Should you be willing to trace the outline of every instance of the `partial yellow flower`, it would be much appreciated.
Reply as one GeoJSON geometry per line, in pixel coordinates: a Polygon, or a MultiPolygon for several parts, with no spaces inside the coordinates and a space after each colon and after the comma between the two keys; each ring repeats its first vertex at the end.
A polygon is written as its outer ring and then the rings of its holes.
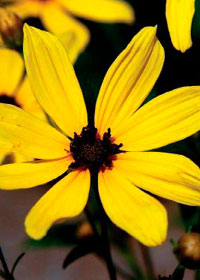
{"type": "MultiPolygon", "coordinates": [[[[3,71],[0,71],[0,103],[9,103],[14,104],[33,114],[39,118],[45,120],[46,118],[45,114],[36,100],[33,95],[27,77],[23,78],[24,70],[24,62],[22,58],[16,51],[4,48],[0,48],[0,67],[3,71]]],[[[4,158],[12,151],[5,149],[1,148],[0,153],[0,162],[3,162],[4,158]]],[[[15,162],[20,160],[20,155],[14,153],[13,157],[15,162]]],[[[24,156],[21,160],[25,160],[24,156]]]]}
{"type": "Polygon", "coordinates": [[[121,53],[108,70],[100,90],[95,109],[94,123],[89,122],[82,92],[74,71],[63,46],[56,37],[49,33],[26,26],[25,30],[24,49],[26,68],[34,95],[45,111],[57,126],[57,129],[15,106],[0,104],[0,146],[8,148],[15,152],[38,159],[36,161],[4,165],[0,167],[0,189],[13,189],[34,187],[48,182],[62,175],[61,179],[41,198],[31,210],[26,219],[25,224],[26,231],[32,238],[37,239],[44,237],[48,230],[55,221],[62,218],[74,217],[83,211],[88,199],[91,178],[98,176],[98,188],[102,204],[107,214],[114,223],[144,244],[150,246],[160,245],[166,239],[167,229],[167,214],[165,209],[159,201],[147,193],[152,193],[165,198],[189,205],[200,205],[200,170],[192,161],[185,157],[180,155],[148,151],[185,138],[197,132],[200,127],[200,86],[185,87],[173,90],[157,97],[140,108],[142,104],[154,85],[161,71],[164,61],[164,50],[156,36],[156,27],[144,27],[131,41],[125,50],[121,53]]]}
{"type": "Polygon", "coordinates": [[[191,31],[192,22],[195,10],[195,0],[166,0],[166,15],[168,27],[172,43],[174,47],[178,50],[182,52],[184,52],[192,46],[191,31]]]}

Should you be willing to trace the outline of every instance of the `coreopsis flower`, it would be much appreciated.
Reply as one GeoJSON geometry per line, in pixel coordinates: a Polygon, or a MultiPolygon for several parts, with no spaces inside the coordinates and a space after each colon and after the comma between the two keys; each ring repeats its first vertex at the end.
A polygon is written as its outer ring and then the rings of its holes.
{"type": "Polygon", "coordinates": [[[192,22],[195,10],[195,0],[166,0],[166,15],[168,27],[173,47],[182,52],[184,52],[192,46],[191,31],[192,22]]]}
{"type": "Polygon", "coordinates": [[[73,32],[76,36],[76,40],[79,45],[84,49],[89,41],[90,37],[89,30],[80,22],[73,17],[76,16],[100,22],[105,22],[112,23],[114,22],[131,23],[134,21],[134,12],[132,8],[128,3],[123,0],[53,0],[13,0],[9,6],[8,6],[10,10],[14,12],[22,18],[31,17],[39,17],[46,29],[57,35],[63,37],[63,42],[70,40],[65,36],[73,32]]]}
{"type": "Polygon", "coordinates": [[[115,224],[143,243],[149,246],[155,246],[160,244],[165,240],[167,231],[167,214],[163,205],[149,193],[188,205],[200,205],[200,170],[192,161],[180,155],[149,151],[185,138],[197,132],[200,126],[200,86],[183,87],[168,92],[157,97],[139,108],[151,90],[159,75],[164,61],[164,50],[156,36],[156,27],[144,27],[131,41],[110,67],[102,84],[96,104],[94,122],[88,123],[88,116],[81,89],[64,47],[54,35],[25,25],[24,51],[26,67],[33,93],[38,101],[57,128],[51,126],[19,108],[11,105],[0,104],[0,144],[24,155],[37,159],[36,161],[4,165],[0,167],[0,187],[7,190],[33,187],[41,185],[61,176],[57,183],[37,202],[28,215],[25,222],[26,231],[32,238],[37,239],[43,238],[51,226],[57,219],[73,217],[82,212],[87,202],[90,188],[91,177],[98,176],[98,189],[101,201],[106,213],[115,224]]]}

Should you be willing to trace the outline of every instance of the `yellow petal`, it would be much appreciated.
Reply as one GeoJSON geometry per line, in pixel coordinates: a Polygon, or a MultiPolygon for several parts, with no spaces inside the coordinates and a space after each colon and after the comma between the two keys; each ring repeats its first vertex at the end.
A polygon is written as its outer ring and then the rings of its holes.
{"type": "Polygon", "coordinates": [[[118,57],[110,67],[104,79],[97,101],[95,115],[95,120],[96,126],[102,135],[110,127],[112,133],[119,127],[124,119],[131,116],[135,110],[139,107],[150,92],[158,77],[162,68],[164,60],[164,50],[156,36],[156,27],[146,27],[141,30],[132,40],[127,47],[118,57]]]}
{"type": "Polygon", "coordinates": [[[117,159],[114,163],[115,168],[121,172],[129,180],[135,185],[142,188],[147,191],[162,197],[181,203],[189,205],[200,205],[200,169],[192,161],[185,157],[180,155],[155,152],[129,152],[124,154],[119,154],[117,159]]]}
{"type": "Polygon", "coordinates": [[[69,150],[69,142],[68,138],[63,135],[55,129],[49,125],[30,114],[24,111],[17,107],[10,105],[4,104],[0,104],[0,147],[8,150],[11,152],[17,152],[25,156],[29,156],[33,158],[44,159],[51,159],[65,157],[67,154],[67,150],[69,150]]]}
{"type": "Polygon", "coordinates": [[[21,1],[13,1],[13,4],[9,3],[9,5],[7,8],[11,11],[15,13],[22,18],[33,17],[37,17],[39,16],[44,5],[43,5],[42,1],[35,1],[29,0],[23,1],[19,0],[21,1]]]}
{"type": "Polygon", "coordinates": [[[120,127],[114,136],[118,142],[122,142],[124,150],[133,151],[144,151],[158,148],[183,139],[197,132],[200,128],[200,86],[195,86],[191,87],[184,87],[176,89],[161,95],[155,98],[146,104],[135,113],[129,120],[124,122],[123,127],[120,127]]]}
{"type": "Polygon", "coordinates": [[[87,19],[102,22],[116,22],[131,23],[134,21],[135,17],[134,12],[132,8],[127,2],[119,0],[64,0],[58,0],[66,7],[67,11],[68,11],[75,15],[79,17],[83,17],[87,19]]]}
{"type": "Polygon", "coordinates": [[[58,177],[64,173],[68,168],[68,167],[71,162],[69,158],[64,158],[55,160],[47,161],[41,161],[41,160],[33,162],[25,163],[19,163],[7,164],[0,166],[0,188],[8,190],[17,189],[23,189],[33,187],[44,184],[58,177]]]}
{"type": "Polygon", "coordinates": [[[22,77],[24,69],[24,65],[23,60],[19,54],[16,51],[7,49],[0,49],[0,95],[5,94],[9,96],[13,95],[22,77]]]}
{"type": "Polygon", "coordinates": [[[7,151],[2,149],[0,149],[0,164],[2,164],[7,154],[7,151]]]}
{"type": "Polygon", "coordinates": [[[47,192],[36,204],[31,210],[26,219],[25,224],[27,234],[31,237],[35,239],[40,239],[45,236],[48,230],[55,221],[62,218],[70,218],[80,214],[83,210],[87,202],[89,193],[90,181],[90,176],[89,171],[85,171],[81,172],[76,171],[71,173],[64,178],[60,181],[47,192]]]}
{"type": "Polygon", "coordinates": [[[83,127],[87,125],[87,113],[86,108],[81,90],[73,68],[71,64],[64,48],[60,41],[53,35],[47,32],[25,25],[24,40],[24,52],[26,67],[32,91],[40,105],[62,130],[70,136],[73,136],[75,132],[79,133],[83,127]]]}
{"type": "Polygon", "coordinates": [[[142,191],[129,182],[115,167],[111,170],[107,170],[103,173],[99,173],[99,191],[101,200],[104,208],[107,214],[114,223],[144,244],[148,246],[156,246],[165,241],[167,230],[167,216],[165,208],[155,199],[142,191]]]}
{"type": "Polygon", "coordinates": [[[69,56],[71,62],[74,63],[78,57],[81,52],[85,49],[90,39],[90,35],[88,29],[82,24],[68,15],[63,11],[55,4],[51,3],[44,9],[42,14],[41,19],[47,29],[57,35],[63,44],[69,56]]]}
{"type": "Polygon", "coordinates": [[[174,47],[182,52],[184,52],[192,46],[191,31],[192,21],[195,10],[195,0],[167,0],[166,3],[166,15],[168,27],[171,39],[172,42],[174,47]]]}
{"type": "Polygon", "coordinates": [[[35,98],[30,87],[30,84],[26,75],[24,79],[18,89],[15,96],[15,101],[16,99],[17,104],[19,104],[21,108],[37,117],[42,120],[46,121],[47,120],[46,115],[35,98]]]}

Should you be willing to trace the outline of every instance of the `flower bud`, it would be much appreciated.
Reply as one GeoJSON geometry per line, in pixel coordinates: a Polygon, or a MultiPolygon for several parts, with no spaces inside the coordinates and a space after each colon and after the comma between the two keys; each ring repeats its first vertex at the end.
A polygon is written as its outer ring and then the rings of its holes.
{"type": "Polygon", "coordinates": [[[23,41],[23,23],[21,19],[14,13],[7,10],[8,9],[0,8],[0,35],[2,39],[4,44],[9,47],[14,48],[21,46],[23,41]]]}
{"type": "Polygon", "coordinates": [[[176,255],[181,264],[182,264],[187,268],[191,269],[195,269],[200,268],[200,234],[198,233],[186,233],[179,239],[177,248],[175,248],[174,252],[176,255]]]}
{"type": "Polygon", "coordinates": [[[84,222],[78,227],[77,232],[77,234],[76,234],[78,238],[87,238],[93,236],[93,230],[91,226],[88,222],[84,222]]]}

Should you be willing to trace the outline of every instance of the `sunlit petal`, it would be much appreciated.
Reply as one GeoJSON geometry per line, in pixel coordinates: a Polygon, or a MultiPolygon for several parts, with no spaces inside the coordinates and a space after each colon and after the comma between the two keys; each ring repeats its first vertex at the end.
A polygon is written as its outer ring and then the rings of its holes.
{"type": "Polygon", "coordinates": [[[167,0],[166,3],[166,14],[167,22],[171,39],[173,44],[176,49],[182,51],[180,52],[184,52],[192,46],[191,32],[192,20],[194,15],[195,9],[195,0],[167,0]]]}
{"type": "Polygon", "coordinates": [[[47,192],[36,204],[31,210],[26,219],[25,223],[26,231],[32,238],[36,239],[40,239],[45,236],[48,230],[55,221],[62,218],[68,218],[76,216],[82,212],[87,202],[89,193],[90,183],[90,176],[89,171],[85,171],[81,172],[76,171],[71,173],[64,178],[60,181],[47,192]]]}
{"type": "Polygon", "coordinates": [[[65,49],[57,37],[47,32],[35,28],[29,27],[26,24],[24,35],[24,52],[26,67],[32,91],[40,105],[62,130],[68,135],[73,136],[75,132],[79,133],[83,127],[87,125],[87,113],[86,108],[81,90],[73,68],[70,62],[65,49]]]}
{"type": "Polygon", "coordinates": [[[114,163],[116,169],[123,173],[125,177],[131,181],[135,185],[142,188],[147,191],[168,199],[181,203],[189,205],[200,205],[200,168],[187,158],[180,155],[156,152],[129,152],[127,153],[118,155],[118,159],[114,163]]]}
{"type": "Polygon", "coordinates": [[[150,92],[158,77],[162,68],[164,60],[164,50],[156,36],[156,27],[146,27],[141,30],[132,40],[125,50],[121,53],[111,66],[108,71],[103,82],[98,98],[95,113],[95,120],[96,126],[102,135],[110,127],[113,134],[121,125],[125,118],[130,117],[135,110],[139,107],[150,92]]]}
{"type": "Polygon", "coordinates": [[[167,230],[167,216],[165,208],[155,199],[142,191],[129,182],[124,176],[120,174],[120,171],[115,168],[111,170],[107,170],[103,173],[99,173],[99,187],[100,197],[104,208],[107,214],[114,223],[144,244],[148,246],[156,246],[165,241],[167,230]]]}

